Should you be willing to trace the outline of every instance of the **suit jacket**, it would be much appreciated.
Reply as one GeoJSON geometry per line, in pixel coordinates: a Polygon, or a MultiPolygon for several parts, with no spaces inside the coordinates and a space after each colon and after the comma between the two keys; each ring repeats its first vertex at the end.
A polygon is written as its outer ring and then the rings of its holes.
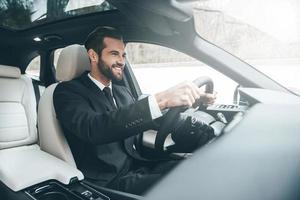
{"type": "Polygon", "coordinates": [[[129,90],[125,87],[112,84],[113,95],[117,104],[118,109],[113,108],[103,93],[90,79],[86,72],[79,77],[70,81],[60,83],[56,88],[53,95],[54,108],[58,119],[69,143],[78,168],[83,172],[86,178],[93,179],[99,183],[105,185],[117,177],[126,173],[129,169],[133,158],[139,158],[133,147],[134,136],[154,126],[148,104],[148,97],[139,101],[135,101],[129,90]]]}

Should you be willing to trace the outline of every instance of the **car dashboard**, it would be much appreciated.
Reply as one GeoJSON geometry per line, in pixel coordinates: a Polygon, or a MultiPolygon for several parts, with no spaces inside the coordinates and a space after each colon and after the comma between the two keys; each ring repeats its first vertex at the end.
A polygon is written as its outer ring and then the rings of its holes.
{"type": "Polygon", "coordinates": [[[299,146],[300,137],[299,133],[300,127],[300,98],[292,94],[262,89],[250,88],[239,88],[240,98],[249,105],[243,114],[233,118],[224,128],[221,135],[215,140],[209,144],[195,151],[192,156],[174,170],[148,193],[146,199],[206,199],[210,200],[221,199],[227,200],[238,199],[263,199],[267,200],[280,199],[299,199],[300,193],[298,189],[299,183],[300,144],[299,146]]]}
{"type": "MultiPolygon", "coordinates": [[[[263,104],[272,105],[275,107],[281,105],[287,105],[300,104],[300,99],[298,96],[288,93],[280,92],[272,90],[253,88],[243,88],[238,88],[239,100],[239,104],[214,104],[207,107],[205,109],[201,108],[192,108],[184,112],[187,113],[192,113],[191,115],[199,118],[203,121],[211,126],[214,130],[215,134],[217,137],[227,132],[229,132],[244,119],[248,112],[253,107],[258,104],[263,104]]],[[[143,133],[143,146],[150,149],[155,149],[155,138],[158,130],[150,130],[143,133]]],[[[166,139],[165,144],[165,148],[167,148],[175,143],[172,139],[171,132],[166,139]]],[[[178,152],[174,154],[172,154],[181,157],[188,157],[192,154],[184,152],[180,153],[178,152]]]]}

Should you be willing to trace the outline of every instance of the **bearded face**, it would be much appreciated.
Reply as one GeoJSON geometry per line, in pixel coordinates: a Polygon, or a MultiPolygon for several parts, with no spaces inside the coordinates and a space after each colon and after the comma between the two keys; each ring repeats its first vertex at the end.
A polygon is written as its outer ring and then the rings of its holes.
{"type": "Polygon", "coordinates": [[[122,80],[125,62],[125,57],[126,55],[125,50],[125,46],[122,40],[120,40],[112,38],[105,38],[104,41],[105,47],[102,51],[100,55],[98,55],[99,59],[97,65],[100,72],[109,80],[122,80]]]}
{"type": "Polygon", "coordinates": [[[109,66],[104,60],[100,59],[98,63],[98,68],[100,71],[107,79],[111,80],[115,80],[119,81],[123,79],[123,77],[124,65],[122,64],[116,63],[112,64],[109,66]]]}

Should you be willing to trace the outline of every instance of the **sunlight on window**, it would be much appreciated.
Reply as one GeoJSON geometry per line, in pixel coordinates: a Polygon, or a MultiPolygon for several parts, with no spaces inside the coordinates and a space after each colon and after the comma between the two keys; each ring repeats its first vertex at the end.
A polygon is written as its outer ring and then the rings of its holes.
{"type": "Polygon", "coordinates": [[[206,8],[204,9],[220,12],[235,19],[258,29],[283,42],[288,42],[288,43],[300,41],[300,13],[298,12],[300,9],[300,2],[296,0],[263,0],[265,1],[258,0],[254,0],[250,1],[246,0],[212,0],[208,1],[199,1],[197,5],[198,8],[206,8]]]}
{"type": "Polygon", "coordinates": [[[75,10],[81,8],[100,5],[105,1],[103,0],[83,0],[85,1],[79,0],[70,0],[67,5],[65,11],[65,12],[68,11],[75,10]]]}
{"type": "Polygon", "coordinates": [[[246,0],[234,0],[235,6],[231,6],[231,3],[225,5],[224,12],[225,13],[250,25],[266,33],[283,42],[295,42],[300,41],[300,13],[298,12],[300,9],[300,2],[294,1],[272,0],[264,0],[263,2],[260,0],[244,1],[246,0]]]}
{"type": "Polygon", "coordinates": [[[31,17],[31,21],[40,20],[46,18],[46,15],[45,15],[47,11],[47,1],[45,0],[35,0],[33,6],[33,11],[31,17]]]}
{"type": "Polygon", "coordinates": [[[257,69],[281,84],[289,88],[296,88],[300,89],[300,79],[297,77],[300,72],[300,1],[296,0],[237,0],[214,0],[202,1],[197,2],[194,7],[195,27],[200,36],[242,59],[249,63],[257,69]]]}

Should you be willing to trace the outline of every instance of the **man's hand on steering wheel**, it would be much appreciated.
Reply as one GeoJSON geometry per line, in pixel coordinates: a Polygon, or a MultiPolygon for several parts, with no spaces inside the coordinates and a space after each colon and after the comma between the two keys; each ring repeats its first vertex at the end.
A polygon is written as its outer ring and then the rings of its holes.
{"type": "MultiPolygon", "coordinates": [[[[187,109],[193,106],[201,108],[206,105],[211,104],[215,101],[216,96],[213,92],[213,81],[208,77],[200,77],[192,82],[185,82],[178,85],[163,92],[155,94],[158,103],[161,110],[168,108],[170,108],[164,117],[161,124],[156,136],[155,143],[155,147],[158,151],[165,152],[164,144],[165,140],[170,133],[174,132],[174,125],[176,125],[176,122],[180,113],[184,113],[187,109]],[[205,86],[205,93],[203,93],[200,87],[205,86]]],[[[212,129],[209,125],[201,122],[203,121],[199,121],[198,125],[200,124],[202,128],[199,129],[199,134],[196,135],[196,137],[202,138],[203,134],[206,134],[206,131],[201,131],[203,127],[208,127],[209,136],[213,135],[213,131],[210,135],[212,129]]],[[[208,139],[204,141],[207,142],[212,138],[210,137],[205,137],[208,139]]],[[[189,131],[190,134],[194,131],[189,131]]],[[[187,127],[186,125],[181,127],[187,127]]],[[[192,136],[188,138],[193,138],[192,136]]],[[[177,133],[179,135],[183,135],[177,133]]],[[[207,115],[206,113],[203,114],[207,115]]],[[[196,128],[199,128],[198,126],[196,128]]]]}
{"type": "Polygon", "coordinates": [[[199,99],[195,102],[193,107],[195,107],[200,104],[206,105],[210,105],[214,104],[214,101],[215,103],[217,93],[215,92],[211,93],[202,93],[199,99]]]}
{"type": "Polygon", "coordinates": [[[186,81],[186,82],[181,83],[169,89],[159,93],[155,94],[155,97],[158,103],[160,110],[163,110],[168,108],[179,107],[191,107],[196,104],[201,103],[206,105],[209,104],[213,104],[216,98],[216,94],[203,93],[202,91],[195,83],[186,81]]]}

